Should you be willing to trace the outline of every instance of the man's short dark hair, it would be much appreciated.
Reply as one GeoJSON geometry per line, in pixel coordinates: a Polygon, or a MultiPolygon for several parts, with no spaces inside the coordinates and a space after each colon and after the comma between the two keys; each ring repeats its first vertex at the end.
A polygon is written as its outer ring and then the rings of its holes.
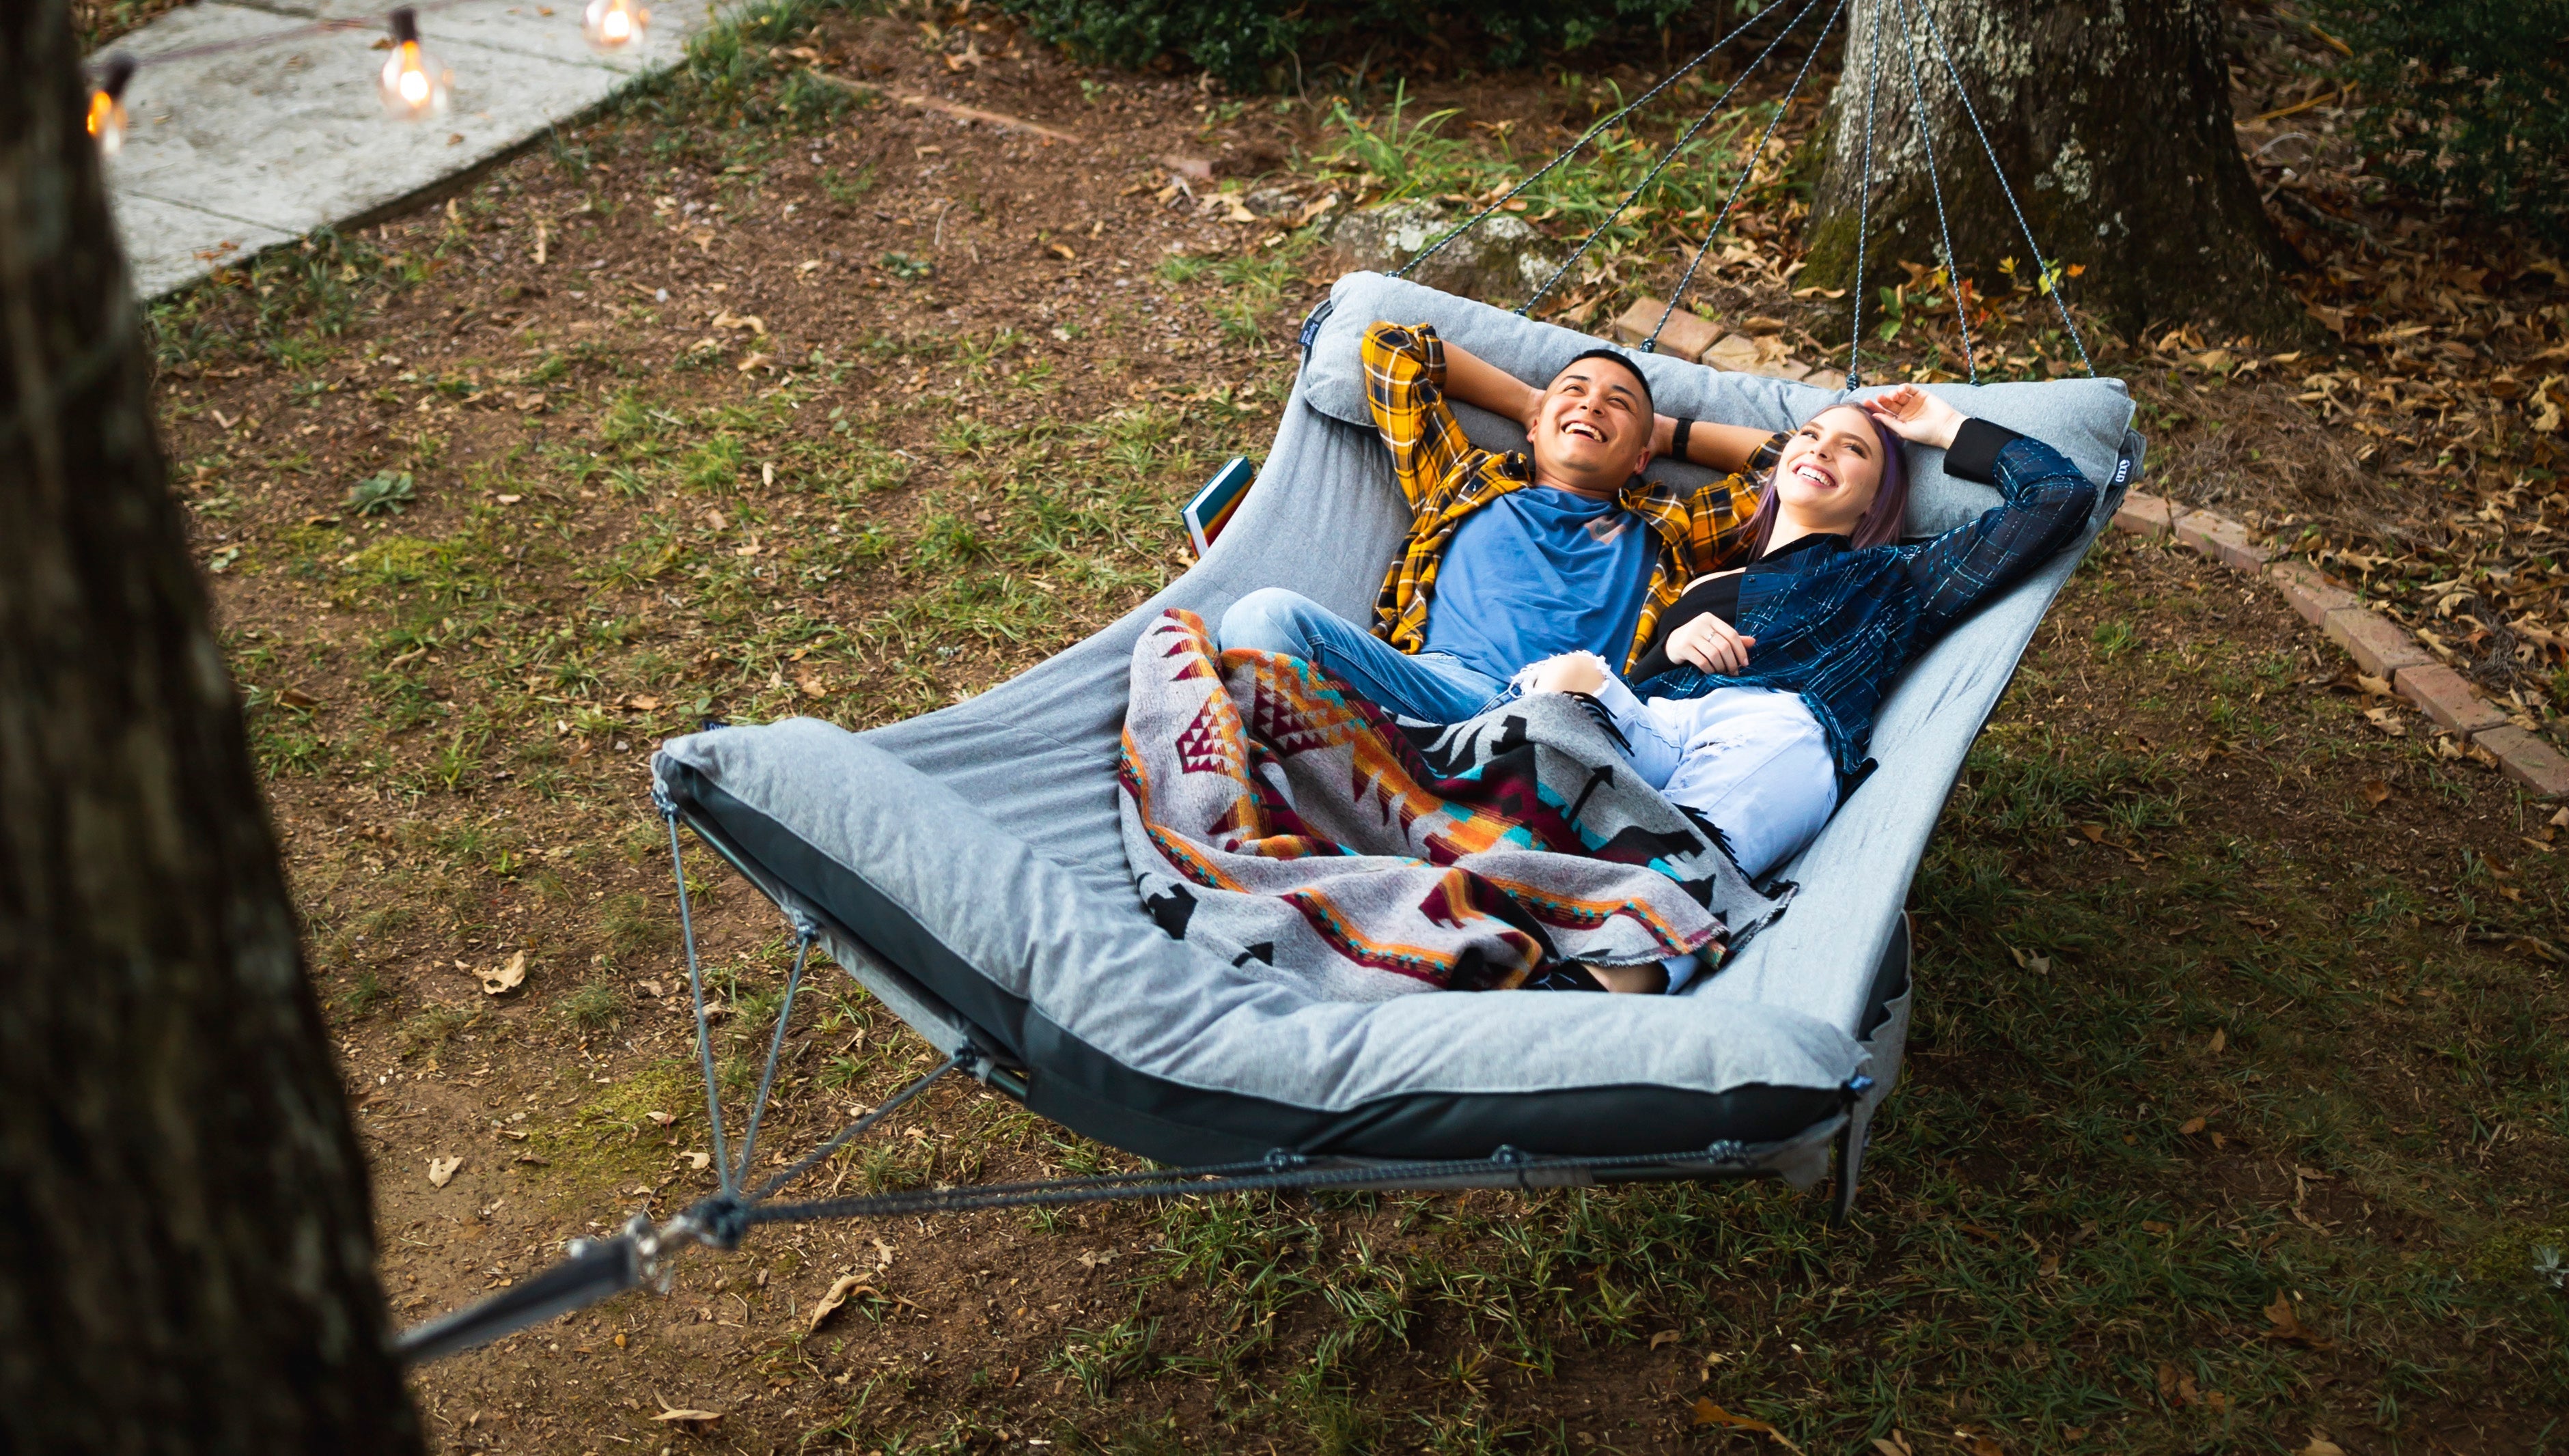
{"type": "Polygon", "coordinates": [[[1632,374],[1638,385],[1646,407],[1645,414],[1655,414],[1654,401],[1649,379],[1636,360],[1621,350],[1602,346],[1585,350],[1563,366],[1554,377],[1555,381],[1581,361],[1592,358],[1602,358],[1618,364],[1632,374]]]}

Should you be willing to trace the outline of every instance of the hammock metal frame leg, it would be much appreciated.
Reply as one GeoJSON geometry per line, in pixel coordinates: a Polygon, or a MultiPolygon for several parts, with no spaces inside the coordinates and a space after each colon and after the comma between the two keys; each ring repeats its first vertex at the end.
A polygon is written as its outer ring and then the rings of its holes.
{"type": "MultiPolygon", "coordinates": [[[[776,904],[797,931],[797,953],[765,1067],[746,1122],[739,1164],[718,1168],[718,1190],[662,1224],[636,1212],[614,1238],[572,1240],[561,1263],[501,1294],[404,1330],[393,1341],[396,1358],[414,1365],[469,1350],[647,1283],[667,1289],[670,1258],[689,1244],[732,1250],[758,1225],[842,1219],[885,1218],[1244,1193],[1452,1191],[1476,1188],[1539,1189],[1652,1181],[1713,1181],[1768,1176],[1767,1160],[1778,1145],[1718,1141],[1703,1149],[1654,1154],[1582,1156],[1538,1155],[1502,1145],[1483,1159],[1375,1160],[1275,1150],[1259,1160],[1176,1169],[1155,1168],[1078,1178],[923,1189],[779,1204],[769,1201],[784,1185],[826,1161],[953,1072],[966,1072],[1021,1103],[1027,1092],[1024,1069],[1006,1069],[970,1040],[946,1050],[942,1061],[753,1191],[745,1191],[758,1128],[771,1094],[792,1005],[813,945],[864,943],[757,873],[710,825],[663,801],[706,1087],[709,1126],[720,1129],[721,1108],[678,828],[682,820],[776,904]]],[[[1852,1219],[1872,1077],[1857,1075],[1839,1088],[1840,1110],[1788,1142],[1824,1141],[1835,1153],[1829,1222],[1837,1227],[1852,1219]]],[[[1901,936],[1898,986],[1908,982],[1908,938],[1901,936]]],[[[877,982],[850,965],[850,974],[872,990],[877,982]]],[[[907,1021],[896,990],[883,998],[907,1021]]],[[[918,1029],[932,1039],[946,1027],[933,1022],[918,1029]]]]}

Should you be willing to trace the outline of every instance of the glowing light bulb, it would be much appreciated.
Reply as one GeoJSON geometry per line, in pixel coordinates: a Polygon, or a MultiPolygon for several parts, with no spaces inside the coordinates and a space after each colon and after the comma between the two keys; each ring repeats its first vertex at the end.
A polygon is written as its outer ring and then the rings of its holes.
{"type": "Polygon", "coordinates": [[[626,0],[589,0],[583,15],[583,31],[591,45],[601,51],[611,51],[644,39],[650,12],[626,0]]]}
{"type": "Polygon", "coordinates": [[[408,7],[394,9],[389,16],[392,55],[387,58],[378,79],[379,94],[388,115],[399,121],[419,121],[443,114],[447,107],[447,73],[422,47],[415,11],[408,7]]]}
{"type": "Polygon", "coordinates": [[[105,158],[113,159],[120,154],[127,118],[121,96],[138,64],[132,57],[117,52],[104,61],[89,101],[85,126],[105,158]]]}

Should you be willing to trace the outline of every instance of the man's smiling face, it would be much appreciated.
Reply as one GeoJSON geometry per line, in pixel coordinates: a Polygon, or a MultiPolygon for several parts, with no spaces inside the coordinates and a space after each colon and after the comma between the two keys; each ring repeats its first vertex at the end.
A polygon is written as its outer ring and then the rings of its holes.
{"type": "Polygon", "coordinates": [[[1653,421],[1649,399],[1635,373],[1610,358],[1580,358],[1556,377],[1544,395],[1531,441],[1539,481],[1591,495],[1610,496],[1646,464],[1653,421]]]}

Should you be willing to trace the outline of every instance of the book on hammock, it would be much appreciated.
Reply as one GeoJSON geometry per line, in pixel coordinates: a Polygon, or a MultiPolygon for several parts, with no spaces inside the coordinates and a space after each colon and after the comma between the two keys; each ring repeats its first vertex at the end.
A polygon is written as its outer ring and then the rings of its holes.
{"type": "Polygon", "coordinates": [[[1203,556],[1234,515],[1255,480],[1256,470],[1247,457],[1234,457],[1218,471],[1184,508],[1182,513],[1193,553],[1198,557],[1203,556]]]}

